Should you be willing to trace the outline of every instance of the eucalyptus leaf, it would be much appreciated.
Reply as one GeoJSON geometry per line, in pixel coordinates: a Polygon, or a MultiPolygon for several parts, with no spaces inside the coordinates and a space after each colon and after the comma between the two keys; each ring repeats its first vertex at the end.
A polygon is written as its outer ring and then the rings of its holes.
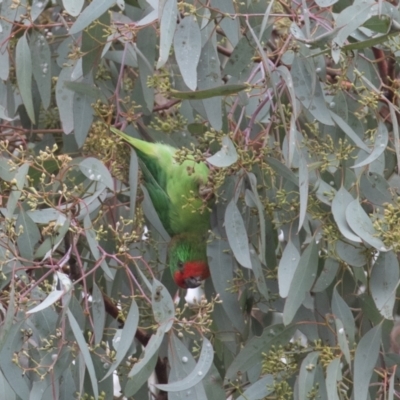
{"type": "Polygon", "coordinates": [[[356,349],[354,363],[354,387],[353,396],[355,400],[365,400],[368,396],[369,386],[375,365],[378,358],[381,341],[381,325],[377,325],[365,334],[360,340],[356,349]]]}
{"type": "Polygon", "coordinates": [[[229,243],[237,261],[243,266],[250,269],[252,268],[249,245],[245,226],[241,215],[234,200],[232,200],[228,205],[225,212],[225,228],[229,243]]]}

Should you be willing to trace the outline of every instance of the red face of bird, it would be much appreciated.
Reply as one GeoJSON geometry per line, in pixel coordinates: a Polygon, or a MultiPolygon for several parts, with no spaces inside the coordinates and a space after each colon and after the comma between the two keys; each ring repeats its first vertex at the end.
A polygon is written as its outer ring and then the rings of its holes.
{"type": "Polygon", "coordinates": [[[199,286],[203,280],[207,279],[210,275],[208,264],[204,261],[188,261],[184,263],[179,261],[178,265],[178,269],[174,272],[173,277],[176,284],[180,287],[186,289],[191,288],[195,288],[199,286]]]}

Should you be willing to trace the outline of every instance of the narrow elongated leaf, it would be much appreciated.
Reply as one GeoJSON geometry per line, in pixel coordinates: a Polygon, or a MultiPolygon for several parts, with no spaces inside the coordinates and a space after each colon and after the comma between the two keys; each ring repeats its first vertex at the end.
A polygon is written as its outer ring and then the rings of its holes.
{"type": "Polygon", "coordinates": [[[310,58],[307,59],[300,57],[295,57],[291,71],[294,89],[297,97],[308,111],[320,122],[327,125],[333,125],[333,122],[325,101],[320,82],[316,77],[315,73],[310,71],[315,71],[314,61],[310,58]]]}
{"type": "Polygon", "coordinates": [[[152,289],[152,306],[154,318],[159,324],[164,324],[165,328],[165,332],[168,332],[173,325],[175,313],[175,309],[173,301],[168,291],[162,283],[155,279],[154,278],[152,289]]]}
{"type": "Polygon", "coordinates": [[[298,228],[298,233],[302,227],[305,220],[307,210],[308,200],[308,193],[309,181],[307,161],[305,159],[303,155],[300,155],[299,160],[299,182],[300,204],[300,208],[298,228]]]}
{"type": "Polygon", "coordinates": [[[354,363],[354,385],[353,394],[354,400],[363,400],[367,399],[368,395],[370,381],[376,362],[378,358],[381,341],[381,324],[373,328],[362,337],[356,349],[354,363]]]}
{"type": "Polygon", "coordinates": [[[121,333],[118,339],[117,353],[114,361],[106,375],[101,379],[104,380],[111,375],[124,359],[127,352],[133,343],[139,320],[139,310],[135,301],[133,299],[121,333]]]}
{"type": "Polygon", "coordinates": [[[201,381],[207,373],[211,366],[213,361],[214,355],[213,347],[207,338],[203,337],[203,342],[202,347],[198,361],[195,367],[186,377],[179,381],[167,384],[158,384],[154,385],[159,389],[169,392],[175,392],[190,389],[201,381]]]}
{"type": "Polygon", "coordinates": [[[94,328],[95,342],[96,345],[100,343],[102,339],[105,325],[105,321],[106,317],[104,300],[103,295],[96,283],[93,283],[92,296],[92,312],[94,328]]]}
{"type": "Polygon", "coordinates": [[[232,84],[230,85],[225,85],[214,87],[209,89],[199,90],[192,92],[185,92],[174,90],[170,90],[170,95],[175,98],[182,99],[193,100],[197,100],[206,99],[219,96],[226,96],[238,93],[248,88],[249,86],[245,84],[232,84]]]}
{"type": "Polygon", "coordinates": [[[177,4],[176,0],[162,0],[160,3],[160,17],[161,15],[160,24],[160,46],[159,59],[157,63],[157,69],[158,69],[164,66],[168,59],[170,50],[172,43],[175,31],[177,18],[177,4]]]}
{"type": "Polygon", "coordinates": [[[240,213],[234,200],[234,198],[228,205],[225,212],[225,228],[228,239],[228,241],[237,261],[243,266],[250,269],[252,268],[251,263],[249,246],[246,229],[244,225],[243,219],[240,213]]]}
{"type": "Polygon", "coordinates": [[[89,350],[88,346],[83,335],[80,327],[74,316],[70,310],[71,309],[67,309],[67,314],[70,325],[80,350],[87,369],[89,374],[93,390],[93,393],[96,400],[98,399],[98,384],[96,375],[92,359],[89,350]]]}
{"type": "Polygon", "coordinates": [[[340,358],[334,358],[329,364],[327,368],[326,377],[326,383],[328,398],[328,400],[339,400],[337,384],[342,378],[340,366],[340,358]]]}
{"type": "Polygon", "coordinates": [[[83,11],[69,30],[69,34],[73,35],[83,30],[84,29],[115,5],[116,1],[114,0],[93,0],[83,11]]]}
{"type": "Polygon", "coordinates": [[[227,241],[220,239],[214,239],[207,247],[207,256],[214,288],[219,295],[222,302],[222,306],[233,325],[239,332],[244,333],[246,326],[241,310],[237,295],[226,290],[226,282],[230,282],[233,280],[234,276],[232,268],[221,268],[221,265],[231,265],[235,262],[233,256],[227,241]]]}
{"type": "Polygon", "coordinates": [[[299,380],[298,379],[299,385],[299,399],[306,399],[313,388],[316,369],[316,365],[318,360],[319,352],[312,352],[306,356],[302,362],[300,367],[299,380]]]}
{"type": "Polygon", "coordinates": [[[199,26],[195,18],[191,15],[183,18],[177,27],[174,37],[174,48],[177,62],[181,72],[184,82],[191,90],[195,90],[197,86],[197,66],[200,58],[201,48],[201,35],[199,26]]]}
{"type": "Polygon", "coordinates": [[[361,149],[367,152],[368,154],[370,150],[367,145],[363,142],[357,134],[350,126],[350,125],[335,113],[331,112],[331,116],[334,121],[340,129],[342,129],[345,134],[361,149]]]}
{"type": "Polygon", "coordinates": [[[346,219],[351,229],[363,240],[368,244],[373,247],[380,251],[387,251],[389,250],[384,244],[377,236],[377,233],[374,228],[371,220],[359,203],[359,199],[355,199],[347,206],[346,211],[346,219]]]}
{"type": "Polygon", "coordinates": [[[235,400],[261,400],[268,396],[273,391],[273,387],[274,379],[272,375],[266,375],[246,389],[243,394],[235,400]]]}
{"type": "Polygon", "coordinates": [[[346,331],[341,320],[337,318],[335,318],[335,322],[337,335],[337,340],[340,348],[343,353],[348,364],[350,369],[351,369],[351,361],[349,345],[348,340],[346,336],[346,331]]]}
{"type": "Polygon", "coordinates": [[[293,277],[288,296],[286,300],[283,315],[283,320],[286,325],[290,323],[303,302],[307,294],[310,290],[316,278],[316,273],[318,266],[318,247],[314,240],[313,240],[304,251],[300,258],[299,263],[293,277]]]}
{"type": "Polygon", "coordinates": [[[354,343],[355,333],[355,323],[354,318],[350,309],[347,304],[339,294],[335,288],[333,292],[332,299],[332,311],[336,317],[340,319],[344,326],[346,332],[348,336],[350,343],[354,343]]]}
{"type": "Polygon", "coordinates": [[[36,31],[33,30],[30,41],[30,47],[32,58],[32,70],[42,101],[43,106],[46,110],[49,107],[51,98],[51,80],[52,76],[51,67],[51,51],[46,39],[43,35],[36,31]]]}
{"type": "Polygon", "coordinates": [[[18,41],[16,48],[16,72],[18,87],[24,104],[28,115],[32,123],[35,123],[35,117],[33,105],[32,90],[32,58],[31,53],[25,33],[18,41]]]}
{"type": "Polygon", "coordinates": [[[384,318],[392,320],[393,318],[393,308],[395,304],[396,296],[396,290],[399,283],[399,263],[395,253],[391,251],[386,253],[380,253],[373,267],[370,279],[370,288],[372,297],[378,310],[384,318]]]}
{"type": "Polygon", "coordinates": [[[300,254],[293,242],[289,241],[283,251],[282,256],[279,263],[278,270],[278,274],[279,294],[282,298],[286,298],[288,296],[291,284],[300,259],[300,254]]]}
{"type": "Polygon", "coordinates": [[[19,234],[17,240],[17,242],[20,254],[22,257],[28,260],[32,260],[34,252],[35,247],[41,238],[40,230],[25,211],[21,210],[18,216],[17,220],[15,224],[16,230],[19,234]]]}

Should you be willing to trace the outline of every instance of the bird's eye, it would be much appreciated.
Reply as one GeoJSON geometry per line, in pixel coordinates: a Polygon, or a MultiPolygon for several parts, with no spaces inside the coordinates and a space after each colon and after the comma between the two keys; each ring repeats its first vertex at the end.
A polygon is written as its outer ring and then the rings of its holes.
{"type": "Polygon", "coordinates": [[[177,265],[179,270],[183,270],[184,264],[182,261],[178,261],[178,264],[177,265]]]}

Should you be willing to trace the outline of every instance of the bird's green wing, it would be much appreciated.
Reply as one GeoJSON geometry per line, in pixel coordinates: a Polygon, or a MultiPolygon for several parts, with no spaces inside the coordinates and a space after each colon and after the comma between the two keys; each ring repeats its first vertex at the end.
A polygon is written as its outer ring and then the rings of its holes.
{"type": "Polygon", "coordinates": [[[131,137],[115,128],[110,129],[125,140],[135,148],[142,165],[142,171],[147,189],[157,212],[166,230],[171,236],[185,232],[206,232],[209,228],[209,210],[203,210],[203,202],[199,194],[199,187],[206,184],[208,176],[208,167],[203,163],[197,163],[191,160],[187,160],[179,164],[174,157],[176,149],[171,146],[159,143],[152,143],[131,137]]]}

